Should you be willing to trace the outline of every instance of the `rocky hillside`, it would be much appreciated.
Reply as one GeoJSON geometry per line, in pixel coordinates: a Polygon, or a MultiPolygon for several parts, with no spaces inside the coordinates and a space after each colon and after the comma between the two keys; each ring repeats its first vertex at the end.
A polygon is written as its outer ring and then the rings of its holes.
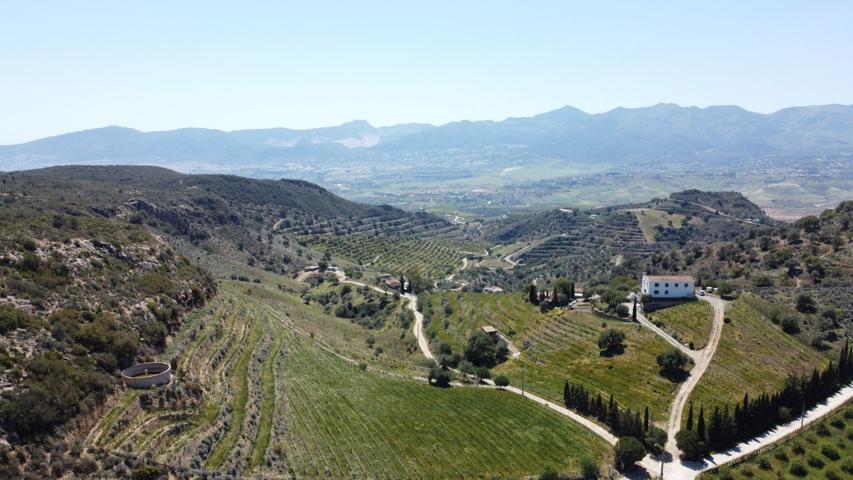
{"type": "Polygon", "coordinates": [[[41,208],[54,209],[68,215],[80,215],[122,220],[138,225],[144,225],[173,239],[181,250],[194,259],[209,260],[206,265],[214,270],[225,260],[264,268],[279,273],[293,273],[308,263],[319,261],[318,255],[293,242],[294,236],[334,234],[377,236],[436,233],[455,229],[452,225],[435,216],[423,213],[410,213],[386,206],[370,206],[347,201],[311,183],[295,180],[257,180],[225,175],[186,175],[156,167],[110,166],[69,166],[3,174],[0,193],[18,199],[23,208],[36,212],[41,208]]]}
{"type": "Polygon", "coordinates": [[[189,311],[205,303],[216,291],[212,278],[173,249],[165,239],[152,234],[145,226],[118,219],[95,216],[68,208],[57,208],[34,196],[32,191],[10,189],[10,180],[3,178],[5,190],[0,198],[0,411],[0,441],[50,443],[46,438],[56,434],[56,441],[89,412],[98,408],[118,384],[118,371],[138,360],[155,358],[189,311]]]}

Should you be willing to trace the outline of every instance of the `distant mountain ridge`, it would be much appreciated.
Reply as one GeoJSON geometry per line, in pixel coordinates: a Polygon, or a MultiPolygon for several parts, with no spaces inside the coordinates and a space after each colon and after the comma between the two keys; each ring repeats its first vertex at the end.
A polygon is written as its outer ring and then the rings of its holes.
{"type": "Polygon", "coordinates": [[[589,114],[570,106],[530,117],[510,118],[500,121],[460,121],[438,126],[412,123],[377,128],[362,119],[331,127],[302,130],[279,128],[229,131],[193,128],[154,132],[146,132],[115,126],[69,133],[16,145],[0,146],[0,170],[14,170],[72,163],[114,163],[178,166],[185,171],[235,171],[244,166],[275,167],[291,162],[314,163],[381,160],[403,157],[423,158],[439,151],[507,151],[509,155],[567,158],[581,156],[623,159],[633,155],[697,155],[715,158],[733,156],[740,158],[779,154],[814,155],[853,152],[853,105],[831,105],[788,108],[769,114],[751,112],[735,106],[683,107],[673,104],[660,104],[642,108],[618,108],[601,114],[589,114]]]}

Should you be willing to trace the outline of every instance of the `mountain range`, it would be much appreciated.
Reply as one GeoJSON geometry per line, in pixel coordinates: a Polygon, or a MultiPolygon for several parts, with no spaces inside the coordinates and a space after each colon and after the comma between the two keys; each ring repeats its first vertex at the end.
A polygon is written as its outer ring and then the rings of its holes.
{"type": "Polygon", "coordinates": [[[0,170],[15,170],[73,163],[98,164],[148,164],[174,167],[184,171],[236,171],[247,166],[273,167],[296,163],[317,164],[434,156],[438,152],[504,152],[514,158],[553,158],[600,157],[618,161],[633,156],[684,155],[742,160],[771,155],[817,156],[853,152],[853,105],[831,105],[788,108],[769,114],[751,112],[737,106],[683,107],[673,104],[660,104],[643,108],[618,108],[601,114],[589,114],[570,106],[530,117],[511,118],[501,121],[461,121],[438,126],[411,123],[377,128],[362,119],[331,127],[302,130],[282,128],[228,131],[194,128],[149,132],[113,126],[64,134],[15,145],[0,146],[0,170]]]}

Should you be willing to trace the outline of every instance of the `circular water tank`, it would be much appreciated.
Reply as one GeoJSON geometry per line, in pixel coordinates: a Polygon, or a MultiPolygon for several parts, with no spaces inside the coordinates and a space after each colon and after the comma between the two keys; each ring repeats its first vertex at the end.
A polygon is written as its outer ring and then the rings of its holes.
{"type": "Polygon", "coordinates": [[[171,368],[170,364],[162,362],[147,362],[134,365],[126,369],[121,372],[122,377],[125,384],[133,388],[149,388],[155,386],[168,384],[171,380],[171,368]]]}

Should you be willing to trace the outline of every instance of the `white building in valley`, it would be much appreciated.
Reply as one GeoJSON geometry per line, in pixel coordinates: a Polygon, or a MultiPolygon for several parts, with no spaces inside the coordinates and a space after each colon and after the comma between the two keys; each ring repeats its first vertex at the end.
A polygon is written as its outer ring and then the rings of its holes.
{"type": "Polygon", "coordinates": [[[694,280],[692,276],[678,275],[647,275],[643,274],[641,285],[641,293],[656,299],[672,299],[690,297],[694,297],[694,280]]]}

